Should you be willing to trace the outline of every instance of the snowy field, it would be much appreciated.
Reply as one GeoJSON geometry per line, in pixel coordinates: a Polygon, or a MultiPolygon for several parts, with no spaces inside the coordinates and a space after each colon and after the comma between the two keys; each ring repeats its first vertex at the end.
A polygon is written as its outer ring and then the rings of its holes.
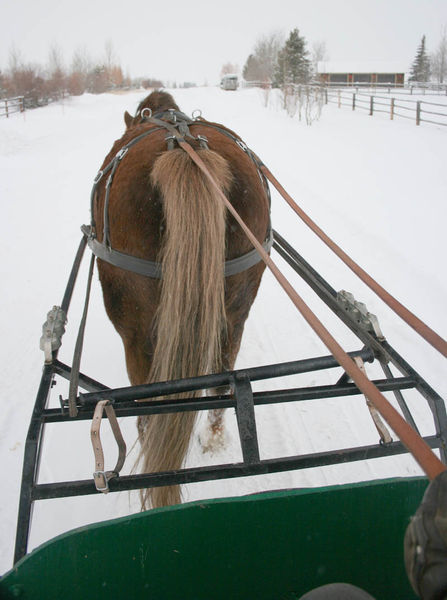
{"type": "MultiPolygon", "coordinates": [[[[446,129],[377,116],[372,117],[328,104],[312,127],[284,113],[273,94],[266,103],[261,90],[225,92],[213,87],[173,91],[177,102],[185,113],[200,108],[205,118],[221,122],[240,134],[308,214],[380,283],[445,338],[447,334],[446,227],[447,178],[445,169],[446,129]]],[[[48,310],[61,299],[80,236],[80,225],[89,221],[89,195],[92,181],[107,151],[124,130],[123,111],[134,111],[144,92],[119,95],[86,95],[0,121],[0,194],[4,229],[0,239],[2,287],[0,370],[2,397],[0,449],[2,460],[2,495],[0,523],[0,574],[11,567],[24,442],[43,364],[38,338],[48,310]]],[[[363,398],[359,397],[259,408],[257,413],[261,458],[270,458],[378,442],[363,398]]],[[[447,390],[444,360],[398,318],[341,264],[305,227],[279,197],[273,194],[273,225],[337,290],[348,289],[376,315],[389,342],[445,397],[447,390]]],[[[267,272],[249,318],[237,366],[253,366],[329,354],[267,272]]],[[[184,489],[184,501],[245,494],[270,489],[317,486],[393,476],[421,474],[412,457],[404,456],[283,474],[190,485],[184,489]]],[[[138,502],[135,494],[124,493],[35,503],[31,547],[73,527],[138,511],[138,502]]],[[[120,340],[105,315],[96,275],[81,368],[85,373],[111,387],[128,384],[120,340]]],[[[40,482],[91,478],[93,464],[87,423],[47,426],[40,478],[40,482]]],[[[213,456],[202,454],[197,435],[204,429],[205,414],[199,419],[186,466],[239,461],[240,453],[233,411],[227,411],[227,447],[213,456]]],[[[361,347],[351,333],[292,275],[300,292],[348,352],[361,347]]],[[[85,267],[80,277],[59,359],[70,364],[85,286],[85,267]]],[[[334,383],[342,372],[337,370],[268,382],[271,388],[334,383]]],[[[431,415],[418,393],[405,393],[422,434],[434,433],[431,415]]],[[[137,434],[133,419],[121,422],[129,449],[137,434]]],[[[104,426],[107,464],[113,464],[116,451],[104,426]]],[[[52,398],[52,407],[68,392],[65,383],[58,383],[52,398]]],[[[136,457],[133,449],[127,460],[125,472],[129,472],[136,457]]],[[[382,377],[381,372],[367,366],[369,377],[382,377]]]]}

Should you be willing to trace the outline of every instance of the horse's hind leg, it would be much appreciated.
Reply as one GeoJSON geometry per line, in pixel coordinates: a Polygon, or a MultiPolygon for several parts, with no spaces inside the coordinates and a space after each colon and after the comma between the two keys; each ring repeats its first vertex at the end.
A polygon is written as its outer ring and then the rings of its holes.
{"type": "MultiPolygon", "coordinates": [[[[224,421],[225,409],[220,408],[208,410],[206,429],[199,435],[199,439],[203,453],[212,453],[221,450],[227,445],[228,437],[224,425],[224,421]]],[[[234,319],[228,319],[227,326],[227,339],[222,352],[222,367],[224,371],[229,371],[233,369],[240,346],[245,321],[248,315],[248,308],[243,315],[239,315],[235,323],[234,319]]],[[[223,386],[212,390],[209,395],[226,395],[231,393],[230,386],[223,386]]]]}
{"type": "MultiPolygon", "coordinates": [[[[221,408],[216,409],[212,409],[208,411],[206,424],[204,429],[199,435],[199,440],[203,453],[214,453],[224,448],[227,444],[227,437],[225,433],[224,420],[225,409],[221,408]]],[[[230,390],[229,386],[223,386],[209,391],[208,395],[213,396],[217,396],[229,394],[230,390]]],[[[222,365],[224,370],[230,370],[234,363],[233,360],[231,367],[227,364],[222,365]]]]}
{"type": "MultiPolygon", "coordinates": [[[[258,291],[265,266],[260,262],[248,271],[232,276],[227,283],[225,297],[227,325],[226,339],[222,349],[222,368],[228,371],[233,369],[240,347],[244,326],[252,304],[258,291]]],[[[199,437],[203,452],[213,452],[226,446],[227,438],[224,426],[224,409],[209,410],[208,416],[207,431],[202,433],[199,437]]],[[[215,395],[230,393],[230,388],[220,388],[214,391],[215,395]]]]}
{"type": "MultiPolygon", "coordinates": [[[[208,410],[207,421],[204,429],[199,435],[199,440],[203,453],[213,453],[225,447],[227,442],[224,425],[224,419],[225,409],[221,408],[208,410]]],[[[227,394],[230,392],[230,388],[228,386],[211,389],[208,395],[218,396],[227,394]]],[[[230,369],[224,367],[226,371],[230,369]]]]}
{"type": "Polygon", "coordinates": [[[210,453],[212,454],[221,450],[227,446],[227,438],[223,420],[225,409],[216,409],[208,412],[207,422],[203,430],[199,434],[199,442],[203,453],[210,453]]]}

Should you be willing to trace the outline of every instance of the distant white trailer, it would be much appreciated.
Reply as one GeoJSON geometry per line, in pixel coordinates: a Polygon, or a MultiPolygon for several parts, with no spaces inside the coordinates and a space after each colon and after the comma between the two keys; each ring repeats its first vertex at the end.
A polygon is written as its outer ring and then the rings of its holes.
{"type": "Polygon", "coordinates": [[[238,86],[238,76],[234,74],[229,74],[224,76],[221,80],[221,84],[220,85],[221,89],[228,90],[237,90],[238,86]]]}

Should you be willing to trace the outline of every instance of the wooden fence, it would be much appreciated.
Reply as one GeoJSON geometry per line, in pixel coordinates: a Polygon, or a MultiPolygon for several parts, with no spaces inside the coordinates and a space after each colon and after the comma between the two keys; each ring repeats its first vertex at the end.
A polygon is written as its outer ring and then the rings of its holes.
{"type": "Polygon", "coordinates": [[[447,83],[419,82],[411,82],[403,84],[380,83],[360,82],[354,82],[343,84],[332,82],[325,82],[322,86],[331,89],[343,89],[351,91],[367,91],[374,94],[379,93],[384,93],[398,95],[447,95],[447,83]]]}
{"type": "Polygon", "coordinates": [[[398,98],[382,95],[375,95],[369,94],[365,91],[340,89],[333,89],[325,88],[325,103],[330,102],[337,103],[339,108],[342,106],[348,106],[355,110],[366,110],[371,117],[374,113],[387,113],[392,121],[395,117],[411,119],[418,125],[424,122],[436,125],[447,126],[447,103],[438,103],[412,99],[398,98]]]}
{"type": "Polygon", "coordinates": [[[18,112],[25,112],[24,97],[20,95],[19,97],[11,98],[0,99],[0,116],[5,116],[8,118],[10,114],[18,112]]]}

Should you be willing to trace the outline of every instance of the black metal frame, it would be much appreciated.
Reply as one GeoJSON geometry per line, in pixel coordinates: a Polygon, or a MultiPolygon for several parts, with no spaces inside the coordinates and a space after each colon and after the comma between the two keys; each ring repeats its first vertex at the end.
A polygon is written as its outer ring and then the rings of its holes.
{"type": "MultiPolygon", "coordinates": [[[[109,480],[110,492],[288,471],[387,456],[408,452],[400,441],[276,459],[260,460],[254,406],[361,394],[356,385],[351,383],[345,373],[335,385],[329,385],[270,391],[252,392],[251,381],[340,367],[332,355],[168,382],[112,389],[81,373],[78,384],[87,392],[77,397],[78,415],[73,418],[68,415],[68,400],[62,400],[60,409],[48,409],[47,405],[55,375],[70,380],[71,368],[58,360],[56,351],[50,364],[45,363],[26,441],[19,510],[14,563],[26,554],[31,523],[32,506],[35,500],[93,494],[97,492],[93,479],[42,484],[37,483],[44,428],[47,423],[91,419],[97,402],[106,398],[112,401],[117,417],[235,407],[243,458],[243,463],[184,469],[178,471],[121,476],[109,480]],[[186,391],[222,388],[230,389],[230,393],[189,399],[158,400],[134,402],[142,399],[164,397],[186,391]]],[[[357,336],[363,344],[363,349],[349,353],[371,363],[378,358],[386,378],[374,381],[380,391],[393,391],[404,416],[409,424],[417,431],[417,427],[400,390],[416,388],[426,400],[433,414],[436,434],[423,438],[433,448],[439,448],[442,460],[447,463],[447,417],[444,401],[427,383],[384,339],[367,330],[340,305],[335,291],[278,233],[274,232],[274,248],[317,294],[357,336]],[[388,365],[389,361],[401,372],[402,377],[395,378],[388,365]]],[[[67,314],[86,243],[83,236],[73,265],[61,307],[67,314]]]]}

